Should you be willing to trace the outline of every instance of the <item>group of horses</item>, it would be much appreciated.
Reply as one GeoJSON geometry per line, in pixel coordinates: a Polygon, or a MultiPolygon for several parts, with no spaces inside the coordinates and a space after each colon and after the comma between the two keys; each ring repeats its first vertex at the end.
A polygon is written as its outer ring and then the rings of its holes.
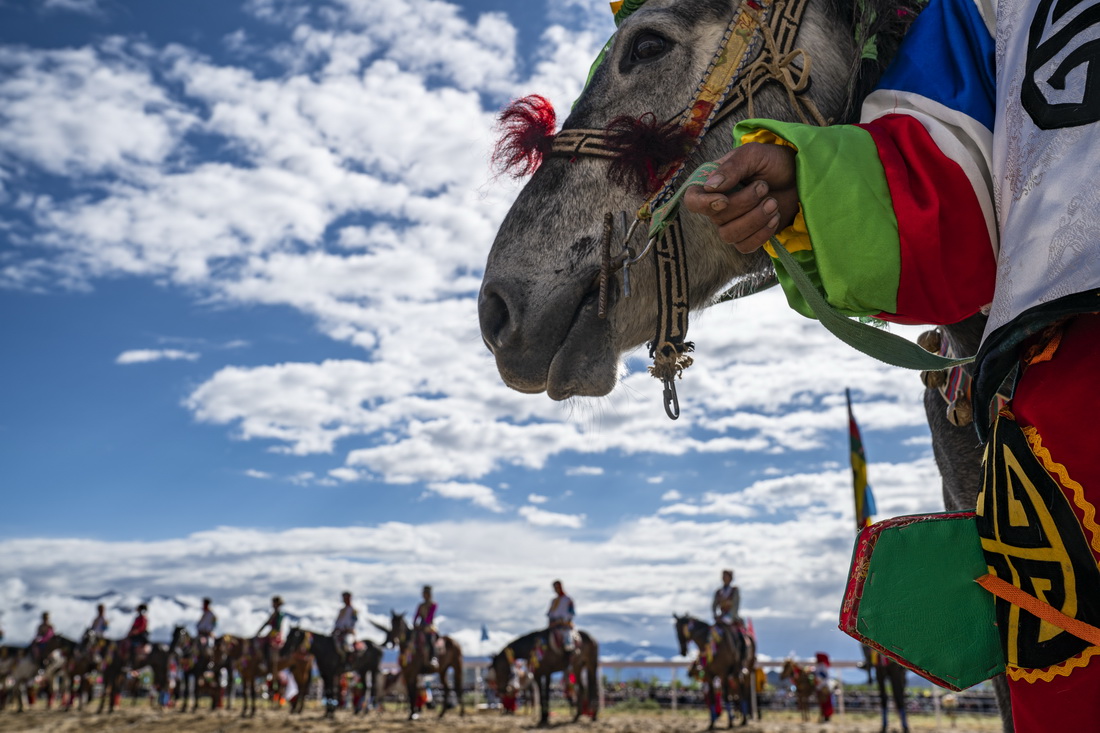
{"type": "MultiPolygon", "coordinates": [[[[438,673],[443,692],[439,717],[452,708],[452,691],[461,715],[465,714],[463,695],[463,658],[461,646],[448,635],[432,640],[423,630],[411,628],[403,613],[391,612],[390,627],[371,622],[386,635],[381,645],[365,639],[356,642],[353,649],[341,650],[335,637],[294,626],[281,644],[275,644],[266,636],[248,638],[227,634],[203,640],[177,625],[169,643],[142,644],[109,639],[86,632],[79,642],[57,634],[42,646],[0,646],[0,708],[11,702],[21,713],[36,695],[45,696],[51,708],[56,697],[64,710],[92,705],[95,688],[102,687],[97,712],[113,712],[124,691],[137,687],[140,674],[148,669],[156,701],[163,705],[173,696],[179,712],[197,711],[201,695],[210,696],[210,709],[232,709],[234,681],[238,676],[242,685],[241,716],[254,716],[266,684],[273,706],[282,705],[281,672],[289,673],[300,692],[290,703],[290,713],[302,712],[315,669],[321,678],[324,715],[331,718],[343,703],[341,682],[351,673],[368,699],[378,699],[393,685],[399,683],[408,700],[410,721],[419,717],[422,708],[421,677],[438,673]],[[383,648],[397,648],[400,669],[395,678],[382,675],[383,648]],[[172,690],[170,668],[175,662],[177,683],[172,690]]],[[[555,672],[570,671],[578,681],[577,711],[596,716],[598,645],[588,633],[578,631],[576,648],[564,652],[551,641],[549,629],[518,637],[494,658],[487,681],[502,696],[517,680],[517,659],[526,663],[524,671],[540,684],[544,723],[549,717],[549,676],[555,672]]]]}
{"type": "MultiPolygon", "coordinates": [[[[86,632],[79,642],[57,634],[40,647],[0,646],[0,709],[10,704],[20,711],[37,696],[44,696],[51,707],[57,697],[63,709],[82,708],[92,703],[97,682],[102,691],[97,712],[113,712],[123,692],[138,686],[141,673],[148,669],[156,701],[163,705],[173,696],[179,711],[198,710],[200,696],[209,695],[211,708],[232,708],[234,680],[240,677],[242,694],[241,716],[255,716],[257,697],[263,697],[265,684],[274,705],[282,704],[281,673],[290,674],[300,692],[289,707],[292,713],[301,712],[316,667],[322,681],[326,716],[332,716],[341,701],[340,682],[345,674],[351,674],[375,696],[380,692],[383,645],[392,644],[401,649],[401,660],[431,660],[433,655],[422,653],[402,614],[394,613],[391,628],[375,624],[388,635],[382,646],[368,640],[356,642],[354,650],[341,650],[332,636],[293,627],[281,645],[266,636],[247,638],[227,634],[202,640],[178,625],[169,643],[138,644],[129,639],[113,640],[86,632]],[[172,691],[170,668],[175,662],[177,683],[172,691]]],[[[455,669],[456,689],[461,689],[462,674],[461,649],[447,639],[447,653],[441,658],[440,669],[455,669]]],[[[415,708],[417,675],[431,671],[423,664],[418,665],[402,664],[402,676],[410,685],[410,702],[415,708]]]]}

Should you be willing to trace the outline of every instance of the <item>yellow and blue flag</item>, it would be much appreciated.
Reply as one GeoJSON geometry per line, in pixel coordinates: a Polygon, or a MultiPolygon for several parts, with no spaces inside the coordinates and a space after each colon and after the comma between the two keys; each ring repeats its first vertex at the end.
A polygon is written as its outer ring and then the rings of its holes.
{"type": "Polygon", "coordinates": [[[855,514],[857,531],[872,524],[872,517],[877,512],[872,491],[867,479],[867,466],[859,428],[853,414],[849,390],[846,388],[846,395],[849,423],[850,449],[850,456],[853,478],[853,485],[855,504],[855,514]]]}

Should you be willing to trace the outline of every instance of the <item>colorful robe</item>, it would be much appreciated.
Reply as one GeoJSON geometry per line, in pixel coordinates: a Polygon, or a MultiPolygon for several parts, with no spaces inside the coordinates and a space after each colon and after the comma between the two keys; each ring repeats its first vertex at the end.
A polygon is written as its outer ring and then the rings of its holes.
{"type": "MultiPolygon", "coordinates": [[[[1094,52],[1100,21],[1095,3],[1070,0],[1003,0],[995,6],[981,0],[932,0],[914,23],[894,62],[864,106],[860,124],[821,128],[762,120],[746,120],[734,130],[737,142],[770,142],[795,146],[802,213],[779,237],[829,302],[843,313],[906,323],[955,323],[983,310],[990,317],[978,357],[975,388],[975,422],[983,439],[991,431],[986,406],[1014,366],[1021,370],[1012,404],[998,418],[986,464],[986,483],[977,510],[989,571],[1072,618],[1100,625],[1100,529],[1095,520],[1100,483],[1091,424],[1100,407],[1093,375],[1100,352],[1100,318],[1087,315],[1100,310],[1100,189],[1094,178],[1100,169],[1100,57],[1094,52]]],[[[997,618],[1005,650],[1017,732],[1090,729],[1100,714],[1100,649],[1000,599],[997,618]]],[[[812,313],[779,263],[776,271],[792,307],[807,316],[812,313]]]]}

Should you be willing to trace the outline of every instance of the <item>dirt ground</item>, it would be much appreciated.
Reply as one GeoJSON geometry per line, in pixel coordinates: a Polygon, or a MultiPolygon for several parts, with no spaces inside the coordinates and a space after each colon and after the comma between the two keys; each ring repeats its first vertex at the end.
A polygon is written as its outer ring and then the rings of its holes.
{"type": "MultiPolygon", "coordinates": [[[[231,731],[270,733],[285,731],[296,733],[356,733],[361,732],[398,733],[438,733],[444,731],[459,731],[463,733],[488,733],[537,730],[537,719],[527,716],[505,716],[496,711],[481,711],[462,718],[450,712],[439,722],[433,714],[412,723],[394,709],[361,717],[339,712],[336,722],[323,720],[319,710],[310,710],[293,717],[282,711],[259,711],[255,718],[242,720],[234,713],[226,711],[186,713],[170,710],[161,711],[125,707],[111,715],[97,715],[90,713],[35,710],[20,714],[7,711],[0,713],[0,733],[32,731],[37,733],[120,732],[135,733],[154,732],[219,733],[231,731]]],[[[705,713],[670,712],[622,713],[607,710],[596,723],[585,719],[573,726],[565,712],[553,714],[552,729],[581,733],[690,733],[706,730],[705,713]]],[[[746,733],[879,733],[880,720],[867,716],[846,715],[826,724],[801,722],[794,714],[774,713],[760,721],[736,730],[746,733]]],[[[945,715],[938,726],[932,716],[911,716],[911,731],[967,731],[999,731],[999,721],[989,717],[963,716],[952,723],[945,715]]],[[[891,717],[891,731],[900,731],[896,717],[891,717]]]]}

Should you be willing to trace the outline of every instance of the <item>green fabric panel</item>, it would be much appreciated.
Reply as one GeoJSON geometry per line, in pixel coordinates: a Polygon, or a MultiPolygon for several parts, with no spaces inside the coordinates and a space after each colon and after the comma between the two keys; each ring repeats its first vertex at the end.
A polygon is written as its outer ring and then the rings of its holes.
{"type": "Polygon", "coordinates": [[[963,690],[1004,671],[1004,657],[996,624],[995,598],[974,581],[988,571],[974,517],[923,521],[884,530],[874,546],[859,611],[858,632],[918,667],[963,690]]]}
{"type": "MultiPolygon", "coordinates": [[[[817,275],[815,281],[828,303],[845,315],[860,316],[896,312],[901,260],[898,227],[886,178],[873,139],[865,130],[851,125],[821,127],[768,120],[753,119],[739,122],[734,129],[734,145],[739,145],[742,136],[757,129],[769,130],[797,147],[797,179],[803,212],[812,243],[817,275]]],[[[801,296],[789,301],[794,310],[810,316],[801,296]]],[[[777,266],[777,273],[786,293],[790,294],[789,276],[777,266]]]]}

